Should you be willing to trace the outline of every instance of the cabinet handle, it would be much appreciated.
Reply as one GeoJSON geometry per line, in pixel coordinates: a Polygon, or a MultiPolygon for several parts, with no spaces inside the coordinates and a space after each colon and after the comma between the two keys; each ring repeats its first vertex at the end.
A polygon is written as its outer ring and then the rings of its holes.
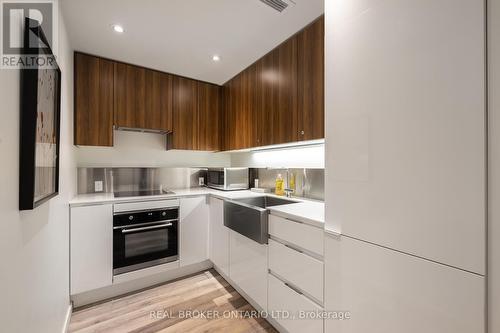
{"type": "Polygon", "coordinates": [[[302,129],[299,133],[301,134],[299,135],[304,135],[305,133],[304,129],[303,131],[302,129]]]}
{"type": "Polygon", "coordinates": [[[291,249],[300,253],[303,253],[303,251],[290,245],[286,244],[284,244],[286,248],[287,247],[291,249]]]}
{"type": "Polygon", "coordinates": [[[284,283],[285,285],[286,286],[294,291],[300,295],[303,295],[303,293],[295,287],[293,286],[288,283],[284,283]]]}

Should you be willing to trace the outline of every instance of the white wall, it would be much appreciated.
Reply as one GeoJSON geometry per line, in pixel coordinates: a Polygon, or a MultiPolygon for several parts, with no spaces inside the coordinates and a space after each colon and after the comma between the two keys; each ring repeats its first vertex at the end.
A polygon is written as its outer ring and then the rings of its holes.
{"type": "Polygon", "coordinates": [[[0,97],[2,121],[0,123],[0,153],[2,157],[0,172],[0,264],[0,332],[45,332],[50,333],[61,332],[69,305],[69,216],[68,201],[75,191],[75,168],[72,143],[73,72],[72,57],[62,17],[59,17],[59,49],[58,60],[62,73],[62,83],[60,167],[60,195],[32,211],[18,212],[19,129],[19,87],[20,73],[16,70],[0,70],[0,97]]]}
{"type": "Polygon", "coordinates": [[[488,54],[489,66],[488,70],[489,80],[489,139],[489,209],[488,214],[489,228],[488,232],[489,236],[488,260],[489,304],[489,333],[496,333],[500,332],[500,284],[500,3],[497,1],[488,0],[488,54]]]}
{"type": "Polygon", "coordinates": [[[235,152],[231,153],[231,166],[236,167],[252,167],[256,168],[271,167],[306,168],[324,168],[325,155],[324,150],[324,144],[320,144],[315,146],[303,147],[274,149],[270,150],[247,152],[235,152]]]}
{"type": "Polygon", "coordinates": [[[157,134],[122,131],[114,131],[114,147],[95,147],[81,146],[76,148],[77,160],[78,167],[205,167],[221,167],[230,166],[231,161],[229,153],[218,153],[191,151],[164,150],[166,144],[164,135],[157,134]]]}

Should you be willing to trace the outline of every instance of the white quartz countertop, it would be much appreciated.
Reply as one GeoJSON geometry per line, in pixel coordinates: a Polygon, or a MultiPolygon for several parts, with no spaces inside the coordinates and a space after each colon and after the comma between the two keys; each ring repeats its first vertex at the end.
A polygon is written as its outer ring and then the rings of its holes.
{"type": "MultiPolygon", "coordinates": [[[[184,189],[172,189],[174,193],[161,195],[129,197],[122,197],[116,198],[113,193],[105,193],[83,194],[78,195],[69,202],[71,207],[128,202],[149,201],[207,195],[228,200],[256,196],[273,195],[271,194],[257,193],[249,190],[231,191],[223,191],[201,187],[198,188],[184,189]]],[[[272,214],[286,218],[299,221],[323,228],[324,223],[324,203],[322,202],[308,200],[300,198],[291,198],[298,203],[269,207],[272,214]]]]}
{"type": "Polygon", "coordinates": [[[294,220],[313,225],[318,227],[323,228],[324,224],[324,202],[308,201],[304,200],[299,203],[276,206],[273,206],[268,208],[271,212],[271,214],[279,216],[288,219],[294,220]]]}
{"type": "Polygon", "coordinates": [[[114,197],[114,193],[104,193],[80,194],[75,197],[69,202],[70,206],[80,206],[101,204],[114,203],[145,201],[158,200],[176,198],[195,196],[211,195],[225,199],[230,199],[263,195],[261,194],[252,192],[248,190],[238,191],[221,191],[202,187],[197,188],[183,189],[175,189],[171,191],[175,192],[161,195],[127,197],[114,197]]]}

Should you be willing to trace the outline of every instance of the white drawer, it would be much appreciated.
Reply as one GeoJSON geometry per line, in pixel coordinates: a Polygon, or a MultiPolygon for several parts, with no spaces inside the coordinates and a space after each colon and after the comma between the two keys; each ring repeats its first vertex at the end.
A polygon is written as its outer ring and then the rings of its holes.
{"type": "Polygon", "coordinates": [[[280,243],[269,239],[269,267],[273,273],[275,273],[317,300],[323,303],[323,262],[280,243]]]}
{"type": "Polygon", "coordinates": [[[283,282],[269,273],[268,280],[268,309],[271,315],[275,316],[281,312],[278,311],[288,311],[290,318],[285,318],[275,317],[274,319],[290,333],[302,333],[306,332],[311,333],[319,333],[323,332],[323,319],[304,319],[300,318],[300,311],[315,312],[319,313],[323,309],[303,295],[300,294],[289,287],[283,282]]]}
{"type": "Polygon", "coordinates": [[[322,256],[323,254],[324,233],[323,229],[311,226],[303,223],[290,220],[273,215],[269,215],[269,234],[276,237],[284,240],[310,251],[318,254],[322,256]]]}

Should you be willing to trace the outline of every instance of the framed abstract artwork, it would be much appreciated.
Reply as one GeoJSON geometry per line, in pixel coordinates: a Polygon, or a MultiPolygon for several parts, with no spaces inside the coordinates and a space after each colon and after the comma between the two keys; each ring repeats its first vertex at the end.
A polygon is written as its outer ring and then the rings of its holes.
{"type": "Polygon", "coordinates": [[[37,59],[37,63],[21,68],[21,87],[20,102],[21,106],[20,129],[20,163],[19,186],[19,210],[26,210],[33,209],[43,203],[57,195],[59,191],[59,150],[60,128],[61,73],[53,54],[41,28],[37,21],[26,18],[25,22],[23,55],[26,59],[30,58],[37,59]],[[33,40],[39,40],[38,44],[33,48],[33,40]]]}

